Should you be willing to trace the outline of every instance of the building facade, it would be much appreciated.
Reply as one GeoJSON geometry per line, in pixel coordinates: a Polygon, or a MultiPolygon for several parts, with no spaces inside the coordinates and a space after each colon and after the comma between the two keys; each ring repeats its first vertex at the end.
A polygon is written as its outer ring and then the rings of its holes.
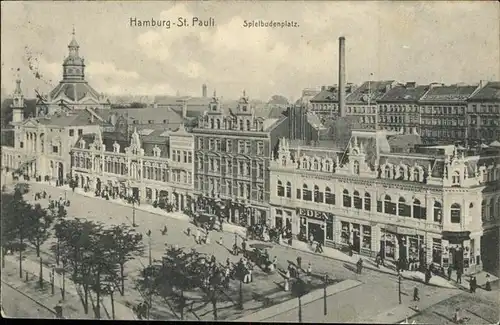
{"type": "Polygon", "coordinates": [[[467,136],[470,142],[475,143],[485,142],[489,144],[494,141],[500,141],[500,82],[481,82],[478,90],[472,94],[468,100],[467,111],[467,136]]]}
{"type": "Polygon", "coordinates": [[[375,256],[379,253],[388,260],[404,259],[436,264],[446,268],[450,264],[456,267],[462,267],[468,272],[482,269],[483,265],[498,259],[498,252],[491,252],[491,247],[499,247],[491,243],[486,245],[483,238],[485,231],[498,232],[500,221],[500,151],[492,152],[486,157],[479,155],[467,155],[452,146],[444,146],[417,153],[393,153],[383,132],[354,131],[347,151],[335,150],[328,147],[294,147],[286,140],[281,141],[278,158],[271,162],[271,224],[277,226],[288,225],[297,239],[306,240],[312,235],[315,240],[331,247],[342,249],[349,247],[363,255],[375,256]],[[485,203],[483,212],[481,206],[482,199],[485,203]],[[484,248],[490,247],[489,254],[484,248]]]}
{"type": "Polygon", "coordinates": [[[212,213],[222,214],[230,222],[244,225],[266,223],[269,216],[268,204],[269,200],[269,163],[279,139],[288,132],[287,128],[286,117],[276,118],[265,118],[256,116],[247,96],[243,95],[235,108],[224,108],[214,93],[208,109],[199,123],[198,127],[193,129],[195,150],[194,169],[194,192],[197,197],[198,206],[212,213]]]}

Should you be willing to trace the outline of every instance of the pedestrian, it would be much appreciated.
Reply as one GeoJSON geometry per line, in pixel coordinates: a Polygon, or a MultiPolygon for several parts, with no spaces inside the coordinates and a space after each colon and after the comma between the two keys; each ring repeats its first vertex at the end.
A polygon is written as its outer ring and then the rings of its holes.
{"type": "Polygon", "coordinates": [[[379,269],[380,261],[380,253],[376,255],[376,259],[375,260],[377,269],[378,267],[379,269]]]}
{"type": "Polygon", "coordinates": [[[285,291],[289,291],[289,282],[286,278],[284,282],[284,289],[285,291]]]}
{"type": "Polygon", "coordinates": [[[245,238],[242,242],[241,246],[242,246],[243,257],[244,256],[246,256],[246,248],[247,244],[245,238]]]}
{"type": "Polygon", "coordinates": [[[316,248],[315,253],[323,253],[322,243],[320,242],[318,242],[316,248]]]}
{"type": "Polygon", "coordinates": [[[204,240],[205,244],[210,244],[209,232],[207,231],[205,235],[205,239],[204,240]]]}
{"type": "Polygon", "coordinates": [[[486,274],[486,278],[485,289],[487,291],[491,291],[490,275],[488,274],[486,274]]]}
{"type": "Polygon", "coordinates": [[[191,232],[191,228],[189,227],[188,227],[186,232],[188,237],[190,237],[191,232]]]}
{"type": "Polygon", "coordinates": [[[476,284],[477,282],[475,277],[473,276],[472,276],[469,282],[470,288],[470,293],[474,293],[476,289],[476,284]]]}
{"type": "Polygon", "coordinates": [[[314,237],[312,233],[311,233],[309,237],[309,245],[312,246],[314,241],[314,237]]]}
{"type": "Polygon", "coordinates": [[[308,276],[310,276],[312,272],[312,267],[311,262],[309,262],[307,268],[307,270],[306,271],[308,276]]]}
{"type": "Polygon", "coordinates": [[[278,261],[276,256],[275,256],[272,263],[273,269],[274,270],[278,269],[277,268],[277,263],[278,261]]]}
{"type": "Polygon", "coordinates": [[[459,322],[460,324],[462,320],[461,317],[460,312],[460,308],[456,308],[456,311],[455,312],[453,321],[458,324],[459,322]]]}
{"type": "Polygon", "coordinates": [[[288,280],[290,279],[291,275],[290,268],[288,268],[285,274],[285,279],[288,280]]]}
{"type": "Polygon", "coordinates": [[[196,231],[195,242],[198,244],[200,244],[200,239],[201,233],[200,235],[200,230],[198,227],[196,231]]]}
{"type": "Polygon", "coordinates": [[[430,269],[429,267],[426,271],[425,276],[425,283],[428,284],[429,284],[430,280],[432,276],[432,274],[430,269]]]}
{"type": "Polygon", "coordinates": [[[360,258],[356,264],[357,264],[357,273],[360,274],[362,273],[362,268],[363,260],[360,258]]]}
{"type": "Polygon", "coordinates": [[[413,300],[416,301],[420,301],[419,295],[419,291],[417,287],[414,288],[413,296],[413,300]]]}
{"type": "Polygon", "coordinates": [[[301,265],[302,259],[299,255],[296,260],[297,260],[297,266],[300,270],[301,269],[301,265]]]}
{"type": "Polygon", "coordinates": [[[458,267],[456,271],[457,273],[457,280],[456,282],[461,284],[462,271],[460,267],[458,267]]]}
{"type": "Polygon", "coordinates": [[[219,245],[224,246],[223,239],[223,238],[221,235],[220,238],[218,242],[219,245]]]}
{"type": "Polygon", "coordinates": [[[448,281],[451,281],[452,269],[453,271],[452,265],[450,264],[447,269],[447,273],[448,281]]]}

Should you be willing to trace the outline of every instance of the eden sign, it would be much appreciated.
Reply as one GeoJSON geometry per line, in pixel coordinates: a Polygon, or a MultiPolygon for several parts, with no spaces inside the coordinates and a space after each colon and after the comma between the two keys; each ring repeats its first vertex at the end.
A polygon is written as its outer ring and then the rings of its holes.
{"type": "Polygon", "coordinates": [[[333,219],[334,214],[318,211],[302,208],[297,208],[297,214],[301,216],[316,219],[322,220],[333,219]]]}

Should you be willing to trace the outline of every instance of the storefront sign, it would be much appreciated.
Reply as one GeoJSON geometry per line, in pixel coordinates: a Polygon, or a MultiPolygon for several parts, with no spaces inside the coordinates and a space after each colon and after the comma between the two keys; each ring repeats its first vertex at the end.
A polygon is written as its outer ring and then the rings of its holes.
{"type": "Polygon", "coordinates": [[[333,219],[334,214],[324,212],[301,208],[297,208],[297,209],[296,213],[301,216],[315,219],[322,220],[333,219]]]}
{"type": "Polygon", "coordinates": [[[417,235],[417,231],[416,229],[400,227],[397,227],[397,233],[401,235],[411,235],[409,236],[417,235]]]}

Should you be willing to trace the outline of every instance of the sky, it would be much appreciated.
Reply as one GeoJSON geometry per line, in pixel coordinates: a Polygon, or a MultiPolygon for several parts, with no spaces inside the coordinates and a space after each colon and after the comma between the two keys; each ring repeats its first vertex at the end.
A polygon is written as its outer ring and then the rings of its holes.
{"type": "Polygon", "coordinates": [[[198,2],[21,2],[1,1],[1,86],[8,94],[13,91],[17,74],[23,80],[22,87],[26,97],[33,96],[35,89],[47,94],[62,78],[62,61],[67,56],[73,25],[86,65],[86,79],[97,91],[112,95],[176,95],[201,96],[202,84],[206,83],[210,94],[216,89],[219,97],[235,99],[240,97],[243,91],[252,99],[268,100],[272,95],[279,94],[291,99],[300,98],[302,89],[336,84],[338,77],[338,36],[346,37],[347,82],[359,83],[367,79],[382,80],[415,81],[420,84],[433,82],[474,84],[482,80],[500,80],[500,6],[495,1],[487,2],[344,2],[323,1],[227,2],[208,1],[198,2]],[[130,27],[130,18],[177,21],[179,16],[191,23],[193,17],[215,20],[215,27],[130,27]],[[244,21],[294,21],[299,26],[286,28],[244,28],[244,21]]]}

